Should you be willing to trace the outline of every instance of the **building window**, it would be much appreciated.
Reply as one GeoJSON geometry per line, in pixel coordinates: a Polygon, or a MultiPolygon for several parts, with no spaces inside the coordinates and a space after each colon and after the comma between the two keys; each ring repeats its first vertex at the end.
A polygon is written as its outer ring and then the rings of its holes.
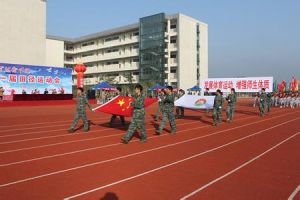
{"type": "Polygon", "coordinates": [[[172,58],[176,58],[177,57],[177,53],[175,52],[171,52],[170,58],[171,57],[172,58]]]}
{"type": "Polygon", "coordinates": [[[74,49],[74,47],[72,46],[66,46],[66,50],[69,51],[73,51],[74,49]]]}
{"type": "Polygon", "coordinates": [[[93,41],[89,42],[87,42],[82,44],[82,47],[87,46],[94,45],[95,42],[93,41]]]}
{"type": "Polygon", "coordinates": [[[170,73],[176,73],[176,69],[172,69],[171,68],[170,73]]]}
{"type": "Polygon", "coordinates": [[[133,34],[132,32],[132,36],[139,36],[139,32],[134,32],[133,34]]]}
{"type": "Polygon", "coordinates": [[[139,62],[139,58],[136,58],[131,61],[133,62],[139,62]]]}
{"type": "Polygon", "coordinates": [[[176,29],[177,27],[177,25],[175,24],[171,24],[170,27],[170,29],[176,29]]]}
{"type": "Polygon", "coordinates": [[[120,50],[117,48],[113,49],[110,49],[106,50],[106,53],[118,52],[120,50]]]}
{"type": "Polygon", "coordinates": [[[133,72],[133,75],[139,75],[139,72],[133,72]]]}
{"type": "Polygon", "coordinates": [[[112,41],[120,39],[119,38],[119,36],[111,36],[113,37],[109,37],[105,39],[105,42],[109,42],[112,41]]]}
{"type": "Polygon", "coordinates": [[[105,63],[107,64],[105,65],[115,65],[119,64],[119,61],[110,61],[105,63]]]}
{"type": "Polygon", "coordinates": [[[139,48],[139,44],[136,44],[131,47],[134,49],[138,49],[139,48]]]}
{"type": "Polygon", "coordinates": [[[175,37],[171,37],[170,39],[170,43],[174,43],[172,44],[177,43],[177,38],[175,37]]]}
{"type": "Polygon", "coordinates": [[[82,56],[83,57],[93,56],[95,54],[91,53],[83,53],[82,56]]]}

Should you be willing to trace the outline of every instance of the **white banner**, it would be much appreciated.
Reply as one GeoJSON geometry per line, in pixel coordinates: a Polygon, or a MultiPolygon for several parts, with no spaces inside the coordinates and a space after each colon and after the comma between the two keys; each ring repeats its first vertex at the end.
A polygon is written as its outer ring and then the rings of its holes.
{"type": "Polygon", "coordinates": [[[214,100],[215,96],[207,96],[189,95],[184,95],[179,99],[175,101],[175,106],[183,107],[193,109],[211,109],[213,108],[214,100]]]}
{"type": "Polygon", "coordinates": [[[205,90],[205,88],[209,88],[210,93],[211,92],[215,92],[218,88],[219,89],[223,92],[229,92],[231,88],[235,88],[236,93],[237,92],[259,92],[262,88],[266,88],[266,92],[273,92],[273,77],[247,77],[243,78],[213,78],[205,79],[201,82],[201,86],[199,86],[205,90]]]}

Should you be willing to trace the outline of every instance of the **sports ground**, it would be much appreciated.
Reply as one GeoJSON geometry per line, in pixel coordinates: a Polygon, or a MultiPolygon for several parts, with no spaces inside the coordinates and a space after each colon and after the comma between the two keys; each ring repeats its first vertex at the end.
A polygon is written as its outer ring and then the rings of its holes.
{"type": "MultiPolygon", "coordinates": [[[[139,143],[138,135],[131,140],[129,144],[121,144],[120,139],[127,129],[119,126],[117,120],[115,128],[107,127],[110,118],[109,114],[87,112],[92,125],[89,133],[84,133],[80,121],[79,130],[72,134],[67,132],[74,116],[75,108],[74,103],[68,103],[29,105],[24,104],[14,105],[7,105],[0,107],[0,199],[6,200],[77,199],[99,200],[134,199],[142,200],[205,199],[300,199],[300,110],[273,108],[271,113],[262,118],[258,116],[259,110],[250,106],[250,100],[240,100],[237,107],[233,123],[225,123],[225,112],[223,111],[224,123],[217,127],[212,126],[212,112],[185,110],[185,118],[176,120],[177,126],[177,135],[169,135],[169,124],[159,137],[154,135],[158,123],[153,120],[153,115],[157,108],[157,104],[153,104],[146,109],[146,126],[149,140],[145,143],[139,143]]],[[[130,118],[126,118],[128,128],[130,118]]]]}

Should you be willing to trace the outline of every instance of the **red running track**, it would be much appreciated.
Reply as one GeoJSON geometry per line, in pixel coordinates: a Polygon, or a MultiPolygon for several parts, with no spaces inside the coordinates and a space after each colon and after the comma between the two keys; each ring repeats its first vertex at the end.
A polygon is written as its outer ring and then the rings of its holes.
{"type": "Polygon", "coordinates": [[[273,109],[271,113],[264,118],[260,118],[257,110],[242,102],[237,108],[234,122],[230,124],[223,123],[218,127],[211,126],[211,113],[197,112],[186,110],[186,118],[177,120],[177,134],[173,136],[168,134],[169,126],[166,126],[165,130],[161,136],[154,136],[154,130],[158,123],[153,121],[151,115],[155,112],[157,104],[147,108],[146,125],[149,138],[148,143],[140,143],[136,137],[127,145],[120,144],[119,140],[126,130],[117,124],[115,128],[106,127],[110,116],[102,113],[87,113],[92,122],[91,130],[87,135],[80,128],[75,134],[66,133],[74,114],[74,105],[15,107],[9,107],[1,108],[0,127],[0,199],[8,200],[13,199],[122,199],[186,199],[278,199],[299,198],[300,182],[300,154],[299,150],[300,134],[300,109],[273,109]]]}

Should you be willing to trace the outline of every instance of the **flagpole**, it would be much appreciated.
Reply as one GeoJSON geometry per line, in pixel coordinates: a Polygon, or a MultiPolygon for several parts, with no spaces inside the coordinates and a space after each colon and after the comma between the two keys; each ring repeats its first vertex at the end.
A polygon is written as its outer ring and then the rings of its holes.
{"type": "Polygon", "coordinates": [[[105,103],[91,110],[93,110],[93,111],[99,108],[100,108],[105,105],[109,103],[119,97],[121,95],[119,95],[117,96],[105,103]]]}

